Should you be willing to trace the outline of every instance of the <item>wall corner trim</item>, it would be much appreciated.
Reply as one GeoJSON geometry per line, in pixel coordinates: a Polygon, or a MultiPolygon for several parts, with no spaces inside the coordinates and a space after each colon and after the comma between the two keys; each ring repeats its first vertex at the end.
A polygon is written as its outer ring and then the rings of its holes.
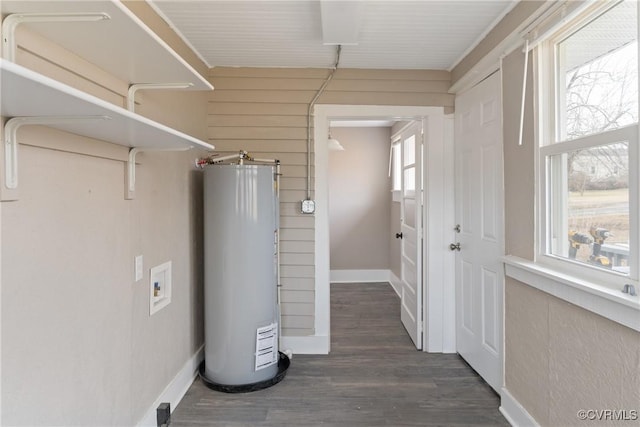
{"type": "Polygon", "coordinates": [[[539,425],[536,421],[527,411],[509,392],[504,386],[501,391],[501,405],[499,409],[502,414],[512,426],[523,427],[538,427],[539,425]]]}
{"type": "Polygon", "coordinates": [[[305,354],[324,355],[329,354],[330,347],[329,336],[325,335],[313,335],[309,336],[282,336],[280,346],[280,351],[290,350],[294,354],[305,354]]]}
{"type": "Polygon", "coordinates": [[[139,427],[157,427],[156,410],[157,406],[162,402],[170,402],[172,412],[178,405],[192,384],[197,375],[199,365],[204,358],[204,343],[185,364],[147,411],[142,419],[138,424],[139,427]]]}

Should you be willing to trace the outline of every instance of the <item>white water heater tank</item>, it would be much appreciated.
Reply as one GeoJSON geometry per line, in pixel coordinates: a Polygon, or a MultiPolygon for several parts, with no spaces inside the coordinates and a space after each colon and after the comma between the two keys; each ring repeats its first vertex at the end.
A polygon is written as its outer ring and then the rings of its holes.
{"type": "Polygon", "coordinates": [[[222,385],[242,385],[258,383],[275,377],[278,371],[277,239],[279,212],[276,167],[268,165],[246,165],[214,165],[206,167],[204,173],[204,259],[205,375],[208,380],[222,385]]]}

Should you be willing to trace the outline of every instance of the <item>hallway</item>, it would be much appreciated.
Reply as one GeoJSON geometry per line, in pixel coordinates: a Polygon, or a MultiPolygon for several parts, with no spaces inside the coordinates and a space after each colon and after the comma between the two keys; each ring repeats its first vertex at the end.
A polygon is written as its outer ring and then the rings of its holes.
{"type": "Polygon", "coordinates": [[[498,410],[499,398],[487,384],[456,355],[430,354],[416,351],[400,321],[400,301],[389,284],[331,284],[331,353],[327,355],[295,355],[286,377],[280,384],[266,390],[245,394],[224,394],[207,389],[200,380],[196,380],[172,415],[172,426],[341,426],[349,427],[400,426],[509,425],[498,410]]]}

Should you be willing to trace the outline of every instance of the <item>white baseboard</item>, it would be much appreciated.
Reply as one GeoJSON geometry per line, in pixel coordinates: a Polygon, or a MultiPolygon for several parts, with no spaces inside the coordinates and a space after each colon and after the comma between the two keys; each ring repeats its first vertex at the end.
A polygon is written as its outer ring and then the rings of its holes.
{"type": "Polygon", "coordinates": [[[330,283],[365,283],[386,282],[390,282],[390,270],[386,269],[374,270],[330,270],[330,283]]]}
{"type": "Polygon", "coordinates": [[[499,410],[510,424],[515,427],[538,427],[539,425],[535,420],[517,400],[511,395],[507,389],[503,387],[501,391],[501,405],[499,410]]]}
{"type": "MultiPolygon", "coordinates": [[[[139,427],[156,427],[157,423],[156,408],[163,402],[170,402],[172,412],[181,401],[197,375],[198,368],[204,357],[204,344],[198,350],[187,362],[148,410],[143,418],[138,424],[139,427]]],[[[295,354],[329,354],[329,336],[309,336],[297,337],[282,337],[280,352],[289,349],[295,354]]]]}
{"type": "Polygon", "coordinates": [[[146,413],[144,417],[137,426],[152,427],[157,427],[157,419],[156,408],[163,402],[170,402],[172,412],[176,407],[184,396],[196,377],[199,365],[204,358],[204,345],[202,345],[190,359],[185,364],[161,394],[151,406],[146,413]]]}
{"type": "Polygon", "coordinates": [[[282,336],[280,344],[280,351],[291,350],[293,354],[328,354],[330,349],[330,342],[328,336],[312,335],[314,336],[282,336]]]}
{"type": "Polygon", "coordinates": [[[397,295],[400,297],[401,281],[391,270],[330,270],[330,283],[390,283],[397,295]]]}
{"type": "Polygon", "coordinates": [[[391,271],[389,271],[389,282],[394,290],[398,296],[399,297],[401,298],[401,280],[391,271]]]}

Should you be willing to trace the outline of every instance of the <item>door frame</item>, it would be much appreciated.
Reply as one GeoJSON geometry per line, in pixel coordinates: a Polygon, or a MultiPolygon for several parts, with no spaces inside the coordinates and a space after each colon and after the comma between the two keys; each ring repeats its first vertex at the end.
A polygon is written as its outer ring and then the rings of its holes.
{"type": "Polygon", "coordinates": [[[443,186],[449,175],[453,176],[453,164],[448,169],[445,159],[453,160],[453,142],[445,141],[447,133],[444,107],[343,105],[319,104],[313,109],[315,170],[314,198],[316,202],[315,227],[315,336],[309,337],[310,351],[316,354],[328,354],[330,350],[330,248],[329,225],[328,150],[326,142],[331,119],[352,120],[373,119],[422,120],[425,129],[423,155],[423,185],[425,204],[423,211],[424,236],[423,265],[423,314],[426,308],[427,316],[424,320],[423,337],[423,352],[455,352],[455,295],[447,288],[454,286],[455,276],[453,270],[448,274],[447,265],[453,265],[453,261],[447,262],[446,258],[454,256],[446,250],[453,231],[453,206],[446,205],[451,201],[443,186]],[[436,221],[443,221],[440,225],[432,224],[436,221]],[[432,225],[437,228],[438,232],[432,231],[432,225]]]}

